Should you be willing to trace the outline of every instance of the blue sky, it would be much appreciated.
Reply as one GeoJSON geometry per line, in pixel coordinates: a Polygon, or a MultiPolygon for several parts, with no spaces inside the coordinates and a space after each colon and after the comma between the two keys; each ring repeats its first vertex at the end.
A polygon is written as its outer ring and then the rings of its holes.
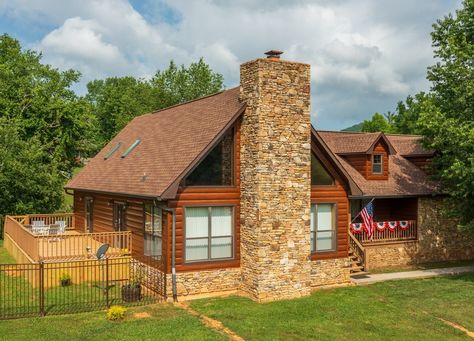
{"type": "Polygon", "coordinates": [[[113,76],[131,75],[146,78],[168,65],[170,60],[186,64],[204,57],[214,70],[223,74],[228,88],[239,83],[239,64],[263,55],[266,50],[277,49],[284,51],[283,58],[310,63],[312,68],[312,121],[318,129],[342,129],[369,117],[375,112],[384,112],[394,109],[398,101],[410,94],[429,89],[429,84],[425,79],[427,67],[433,63],[430,33],[433,22],[461,6],[461,0],[399,1],[359,0],[322,0],[318,1],[248,0],[157,1],[95,0],[70,1],[50,0],[0,0],[0,31],[5,32],[20,40],[24,47],[43,52],[43,61],[61,69],[74,68],[82,72],[82,80],[74,89],[83,95],[87,81],[113,76]]]}

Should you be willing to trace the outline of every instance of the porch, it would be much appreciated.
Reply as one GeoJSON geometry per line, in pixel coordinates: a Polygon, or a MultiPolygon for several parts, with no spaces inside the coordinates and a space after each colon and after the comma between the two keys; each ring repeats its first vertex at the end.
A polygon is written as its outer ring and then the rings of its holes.
{"type": "Polygon", "coordinates": [[[95,259],[97,250],[101,244],[110,244],[107,253],[108,258],[122,257],[132,254],[132,240],[130,231],[95,233],[83,233],[82,230],[76,229],[74,216],[73,212],[64,214],[40,214],[16,216],[6,216],[4,226],[5,246],[18,262],[35,263],[41,261],[62,261],[88,259],[95,259]],[[58,232],[58,225],[64,228],[62,232],[58,232]]]}
{"type": "MultiPolygon", "coordinates": [[[[388,249],[392,249],[403,244],[403,248],[409,248],[409,245],[414,245],[418,239],[418,228],[417,224],[418,212],[418,198],[385,198],[373,200],[373,215],[374,221],[373,232],[371,236],[367,232],[367,228],[358,214],[370,200],[351,200],[351,222],[348,227],[348,235],[350,250],[349,255],[352,259],[352,272],[356,274],[364,271],[368,271],[371,267],[368,257],[368,251],[388,249]]],[[[390,266],[390,261],[387,260],[387,266],[390,266]]],[[[385,254],[382,250],[381,254],[385,254]]]]}

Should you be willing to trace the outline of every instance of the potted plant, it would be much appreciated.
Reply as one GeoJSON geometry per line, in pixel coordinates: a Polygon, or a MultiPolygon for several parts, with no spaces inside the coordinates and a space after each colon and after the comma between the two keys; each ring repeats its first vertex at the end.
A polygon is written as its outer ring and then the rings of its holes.
{"type": "Polygon", "coordinates": [[[64,272],[60,275],[60,283],[62,287],[64,287],[68,286],[72,284],[71,277],[70,273],[64,272]]]}
{"type": "Polygon", "coordinates": [[[121,290],[122,296],[122,300],[125,302],[135,302],[140,300],[141,298],[142,280],[143,276],[140,269],[136,269],[136,270],[129,283],[123,285],[121,290]]]}

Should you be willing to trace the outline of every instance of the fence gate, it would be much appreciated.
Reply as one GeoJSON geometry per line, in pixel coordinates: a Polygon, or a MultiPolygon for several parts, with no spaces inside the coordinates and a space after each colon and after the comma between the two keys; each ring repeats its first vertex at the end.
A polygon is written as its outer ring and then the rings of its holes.
{"type": "Polygon", "coordinates": [[[159,268],[161,262],[146,258],[140,260],[127,257],[106,259],[102,261],[92,260],[30,264],[0,264],[0,319],[80,312],[105,309],[112,305],[143,305],[156,302],[166,298],[166,275],[159,268]]]}

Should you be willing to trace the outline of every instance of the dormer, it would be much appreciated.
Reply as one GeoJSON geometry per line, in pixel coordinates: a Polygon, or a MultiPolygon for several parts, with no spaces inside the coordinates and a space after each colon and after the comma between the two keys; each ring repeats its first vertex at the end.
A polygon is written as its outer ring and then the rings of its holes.
{"type": "Polygon", "coordinates": [[[394,148],[384,133],[379,133],[377,134],[368,134],[363,137],[368,139],[362,142],[366,143],[363,149],[348,153],[339,153],[345,160],[368,180],[388,180],[389,172],[389,156],[395,154],[396,152],[394,148]]]}

